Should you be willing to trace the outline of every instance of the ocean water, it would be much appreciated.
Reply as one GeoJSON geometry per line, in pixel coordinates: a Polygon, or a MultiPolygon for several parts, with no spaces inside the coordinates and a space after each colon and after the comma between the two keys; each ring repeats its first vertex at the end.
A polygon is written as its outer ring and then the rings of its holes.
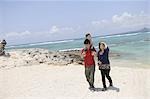
{"type": "MultiPolygon", "coordinates": [[[[98,44],[101,40],[102,41],[106,42],[109,47],[111,52],[116,52],[122,55],[117,59],[122,59],[135,61],[143,64],[150,65],[150,32],[138,32],[136,33],[131,33],[121,34],[105,36],[101,36],[93,37],[93,42],[95,47],[98,48],[98,44]]],[[[29,44],[20,45],[12,46],[8,46],[7,49],[14,49],[31,48],[41,48],[48,49],[52,51],[58,51],[71,50],[80,49],[84,47],[83,43],[84,39],[85,38],[82,38],[80,39],[65,40],[50,42],[45,42],[29,44]]]]}

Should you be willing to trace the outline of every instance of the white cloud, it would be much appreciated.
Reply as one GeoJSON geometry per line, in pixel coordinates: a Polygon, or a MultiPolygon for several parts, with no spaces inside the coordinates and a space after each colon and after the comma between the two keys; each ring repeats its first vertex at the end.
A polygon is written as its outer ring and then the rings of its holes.
{"type": "Polygon", "coordinates": [[[75,30],[71,27],[65,27],[60,30],[69,31],[73,31],[75,30]]]}
{"type": "Polygon", "coordinates": [[[138,15],[136,15],[126,12],[125,12],[120,15],[116,15],[112,16],[111,20],[104,20],[96,21],[92,21],[92,25],[95,26],[99,26],[99,28],[109,28],[107,27],[112,28],[124,28],[122,27],[127,28],[129,27],[129,28],[133,27],[133,28],[137,26],[142,26],[142,25],[144,26],[150,23],[150,16],[146,15],[142,12],[138,15]]]}
{"type": "Polygon", "coordinates": [[[139,14],[141,15],[135,15],[125,12],[123,14],[119,16],[120,15],[114,15],[112,18],[112,22],[115,24],[122,26],[127,26],[125,27],[132,26],[144,25],[148,24],[149,18],[149,17],[143,14],[144,15],[139,14]]]}
{"type": "Polygon", "coordinates": [[[150,16],[147,15],[142,12],[139,14],[138,15],[129,13],[127,12],[125,12],[119,15],[114,15],[109,19],[98,20],[90,22],[90,24],[80,25],[76,27],[62,26],[60,26],[54,25],[50,27],[49,32],[48,30],[44,31],[34,32],[26,31],[22,32],[18,32],[2,33],[5,35],[0,34],[0,37],[2,37],[6,39],[15,44],[17,42],[22,43],[20,42],[26,43],[33,42],[57,40],[63,39],[76,38],[83,37],[84,35],[84,33],[89,32],[93,33],[93,35],[106,35],[106,33],[110,34],[113,32],[115,33],[127,31],[131,29],[133,30],[137,29],[136,30],[141,28],[149,24],[150,26],[150,16]],[[102,34],[103,32],[104,34],[102,34]]]}
{"type": "Polygon", "coordinates": [[[114,15],[112,18],[112,22],[115,23],[120,23],[128,21],[130,21],[130,19],[135,19],[133,18],[135,17],[130,14],[126,12],[123,13],[123,14],[119,16],[120,15],[114,15]]]}
{"type": "Polygon", "coordinates": [[[92,24],[95,25],[107,24],[109,22],[106,20],[102,20],[100,21],[92,21],[92,24]]]}
{"type": "Polygon", "coordinates": [[[68,33],[72,33],[76,31],[71,27],[59,27],[55,25],[51,27],[49,33],[51,34],[55,34],[62,33],[60,34],[68,33]]]}
{"type": "Polygon", "coordinates": [[[53,25],[50,29],[49,31],[32,32],[28,31],[20,32],[12,32],[4,33],[4,35],[0,34],[0,37],[4,38],[8,41],[10,45],[13,44],[29,43],[35,42],[50,41],[55,40],[66,39],[75,37],[73,36],[75,33],[76,32],[74,28],[70,27],[59,27],[55,25],[53,25]]]}
{"type": "MultiPolygon", "coordinates": [[[[25,32],[13,32],[3,33],[3,35],[1,35],[2,38],[7,40],[8,43],[9,41],[8,45],[15,44],[26,43],[30,43],[28,42],[33,40],[28,38],[33,37],[31,38],[35,37],[31,34],[34,34],[28,31],[23,31],[25,32]]],[[[0,39],[1,39],[1,38],[0,37],[0,39]]]]}
{"type": "Polygon", "coordinates": [[[14,32],[6,33],[5,37],[15,37],[22,36],[26,36],[32,34],[28,31],[24,31],[26,32],[14,32]]]}
{"type": "Polygon", "coordinates": [[[58,27],[56,26],[52,26],[50,30],[50,32],[51,34],[56,33],[60,31],[58,27]]]}

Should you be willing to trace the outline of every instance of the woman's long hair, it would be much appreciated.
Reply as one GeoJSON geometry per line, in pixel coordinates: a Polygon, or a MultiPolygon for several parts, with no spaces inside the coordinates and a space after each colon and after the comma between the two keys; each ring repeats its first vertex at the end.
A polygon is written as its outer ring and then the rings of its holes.
{"type": "Polygon", "coordinates": [[[99,50],[101,51],[100,45],[102,44],[105,48],[107,46],[102,42],[100,42],[99,45],[99,50]]]}

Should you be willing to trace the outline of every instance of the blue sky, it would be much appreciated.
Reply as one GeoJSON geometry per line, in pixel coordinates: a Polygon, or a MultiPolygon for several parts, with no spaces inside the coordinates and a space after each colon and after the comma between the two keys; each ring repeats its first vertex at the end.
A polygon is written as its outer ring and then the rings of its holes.
{"type": "Polygon", "coordinates": [[[1,0],[0,3],[0,39],[4,38],[8,41],[10,45],[13,44],[17,44],[37,42],[48,41],[60,40],[64,39],[79,38],[84,37],[86,32],[91,32],[93,36],[100,35],[104,35],[116,33],[124,32],[132,30],[137,30],[141,28],[149,25],[149,17],[148,4],[148,0],[127,0],[129,1],[124,0],[122,1],[116,0],[110,1],[112,0],[86,1],[78,1],[80,0],[72,1],[71,0],[65,1],[61,0],[57,1],[47,0],[42,1],[38,0],[29,0],[25,1],[21,0],[1,0]]]}

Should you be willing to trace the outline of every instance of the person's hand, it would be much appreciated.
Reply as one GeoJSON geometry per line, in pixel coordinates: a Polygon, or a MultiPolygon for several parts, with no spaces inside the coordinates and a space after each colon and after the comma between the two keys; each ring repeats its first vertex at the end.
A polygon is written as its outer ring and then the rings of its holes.
{"type": "Polygon", "coordinates": [[[86,56],[86,52],[84,50],[82,53],[83,58],[84,57],[86,56]]]}
{"type": "Polygon", "coordinates": [[[98,61],[98,65],[101,65],[103,63],[100,61],[98,61]]]}
{"type": "Polygon", "coordinates": [[[92,56],[95,56],[96,54],[96,52],[94,51],[92,51],[92,56]]]}

